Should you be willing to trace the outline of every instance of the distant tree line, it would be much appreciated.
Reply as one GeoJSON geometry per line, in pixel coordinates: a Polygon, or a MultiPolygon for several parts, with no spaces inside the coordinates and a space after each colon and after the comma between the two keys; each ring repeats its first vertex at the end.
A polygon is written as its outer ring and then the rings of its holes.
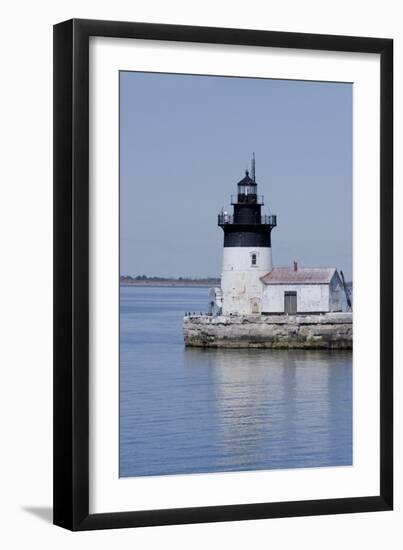
{"type": "Polygon", "coordinates": [[[219,281],[219,278],[211,277],[167,277],[155,276],[139,275],[135,276],[127,275],[121,275],[120,278],[121,281],[219,281]]]}

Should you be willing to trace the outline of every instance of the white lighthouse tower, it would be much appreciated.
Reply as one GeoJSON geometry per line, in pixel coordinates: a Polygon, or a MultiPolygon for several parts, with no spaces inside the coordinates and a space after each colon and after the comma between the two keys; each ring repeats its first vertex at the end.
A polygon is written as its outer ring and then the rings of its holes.
{"type": "Polygon", "coordinates": [[[262,298],[263,286],[261,278],[269,273],[272,269],[271,231],[277,224],[275,215],[262,215],[263,196],[257,195],[257,185],[255,175],[255,159],[253,154],[251,176],[247,170],[245,176],[237,185],[237,196],[231,196],[232,214],[222,211],[218,217],[218,225],[224,230],[224,245],[221,284],[222,300],[222,311],[224,315],[236,314],[240,315],[257,314],[262,313],[262,298]]]}

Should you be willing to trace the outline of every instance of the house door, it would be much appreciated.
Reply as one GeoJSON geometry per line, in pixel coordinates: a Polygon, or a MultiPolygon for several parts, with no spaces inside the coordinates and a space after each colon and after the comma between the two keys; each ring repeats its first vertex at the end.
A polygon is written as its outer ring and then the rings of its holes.
{"type": "Polygon", "coordinates": [[[296,314],[297,312],[297,293],[295,292],[285,292],[284,297],[284,310],[286,314],[296,314]]]}

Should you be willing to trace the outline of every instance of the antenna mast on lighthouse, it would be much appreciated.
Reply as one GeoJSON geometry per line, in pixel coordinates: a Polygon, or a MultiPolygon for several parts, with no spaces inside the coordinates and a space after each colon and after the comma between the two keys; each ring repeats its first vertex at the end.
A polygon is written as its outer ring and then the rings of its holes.
{"type": "Polygon", "coordinates": [[[252,179],[255,183],[256,182],[255,171],[255,154],[253,151],[253,155],[251,163],[251,171],[252,179]]]}

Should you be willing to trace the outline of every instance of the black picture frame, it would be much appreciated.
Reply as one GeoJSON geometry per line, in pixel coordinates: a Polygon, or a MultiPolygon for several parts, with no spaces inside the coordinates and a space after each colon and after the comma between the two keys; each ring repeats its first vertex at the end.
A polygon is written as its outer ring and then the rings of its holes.
{"type": "Polygon", "coordinates": [[[393,506],[393,214],[393,39],[335,36],[251,30],[72,19],[54,26],[54,524],[72,530],[84,530],[224,521],[391,510],[393,506]],[[380,490],[378,495],[351,498],[231,505],[93,514],[89,512],[89,221],[89,38],[93,36],[222,44],[351,52],[376,53],[381,56],[380,191],[381,216],[380,321],[380,490]]]}

